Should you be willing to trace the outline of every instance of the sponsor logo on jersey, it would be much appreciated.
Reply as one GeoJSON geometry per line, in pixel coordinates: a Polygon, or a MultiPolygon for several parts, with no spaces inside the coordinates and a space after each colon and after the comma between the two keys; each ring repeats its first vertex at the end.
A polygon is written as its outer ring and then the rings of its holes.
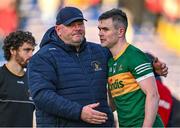
{"type": "Polygon", "coordinates": [[[130,93],[131,92],[135,91],[139,89],[140,89],[140,87],[133,76],[130,72],[124,72],[126,73],[117,74],[112,76],[108,78],[108,82],[109,88],[111,91],[112,97],[115,97],[130,93]]]}
{"type": "Polygon", "coordinates": [[[115,80],[114,83],[112,79],[109,79],[109,82],[108,83],[109,83],[109,88],[110,88],[110,90],[118,89],[118,88],[123,88],[124,87],[123,81],[117,79],[115,80]],[[113,83],[112,83],[113,82],[113,83]]]}
{"type": "Polygon", "coordinates": [[[24,81],[17,81],[18,84],[24,84],[24,81]]]}
{"type": "Polygon", "coordinates": [[[160,99],[159,104],[159,106],[166,109],[170,109],[170,105],[171,107],[170,103],[162,99],[160,99]]]}

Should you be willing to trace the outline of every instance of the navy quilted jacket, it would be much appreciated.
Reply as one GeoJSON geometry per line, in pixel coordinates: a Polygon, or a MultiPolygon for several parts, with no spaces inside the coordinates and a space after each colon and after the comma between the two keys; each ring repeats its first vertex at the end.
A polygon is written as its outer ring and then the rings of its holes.
{"type": "Polygon", "coordinates": [[[107,79],[107,67],[108,53],[107,49],[101,47],[100,45],[84,41],[81,45],[79,52],[76,51],[74,47],[68,45],[63,43],[63,41],[59,39],[54,28],[49,29],[44,36],[40,46],[40,50],[33,56],[28,66],[29,87],[34,101],[37,109],[36,116],[37,126],[55,127],[82,126],[112,126],[113,122],[113,117],[112,112],[108,106],[107,99],[107,91],[106,87],[107,79]],[[82,107],[89,104],[98,102],[101,103],[97,110],[108,113],[108,119],[109,119],[106,123],[99,125],[94,125],[83,122],[80,118],[82,107]]]}

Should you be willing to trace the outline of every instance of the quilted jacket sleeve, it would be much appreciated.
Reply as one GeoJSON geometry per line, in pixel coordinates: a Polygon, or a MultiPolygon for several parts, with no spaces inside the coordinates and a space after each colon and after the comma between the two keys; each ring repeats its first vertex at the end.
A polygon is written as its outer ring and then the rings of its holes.
{"type": "Polygon", "coordinates": [[[69,101],[71,100],[66,99],[57,93],[56,92],[56,85],[58,80],[57,79],[55,63],[53,58],[50,54],[44,53],[46,54],[35,54],[32,58],[28,66],[28,77],[29,87],[34,101],[37,108],[45,112],[61,117],[74,120],[79,120],[81,112],[83,106],[75,102],[69,101]]]}

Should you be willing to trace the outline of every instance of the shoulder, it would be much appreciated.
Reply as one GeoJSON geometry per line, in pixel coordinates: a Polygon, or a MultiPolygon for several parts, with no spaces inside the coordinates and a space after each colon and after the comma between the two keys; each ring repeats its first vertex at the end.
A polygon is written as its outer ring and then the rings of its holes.
{"type": "Polygon", "coordinates": [[[41,48],[35,53],[31,59],[32,60],[36,59],[37,58],[43,58],[41,59],[46,58],[52,58],[52,56],[53,52],[57,51],[57,47],[55,45],[49,44],[47,44],[41,48]]]}
{"type": "Polygon", "coordinates": [[[143,54],[145,53],[138,48],[131,44],[129,44],[128,49],[127,47],[128,52],[133,53],[139,54],[143,54]]]}
{"type": "Polygon", "coordinates": [[[147,57],[145,53],[138,48],[130,44],[125,53],[130,60],[140,61],[138,60],[148,61],[149,63],[149,59],[147,57]]]}
{"type": "Polygon", "coordinates": [[[87,44],[92,47],[95,48],[99,48],[103,49],[103,47],[101,47],[101,45],[97,43],[93,42],[88,42],[87,40],[87,44]]]}
{"type": "Polygon", "coordinates": [[[39,49],[37,53],[38,54],[40,54],[44,55],[46,53],[47,54],[52,52],[53,51],[57,50],[57,46],[55,45],[52,44],[54,43],[49,43],[51,44],[47,44],[39,49]]]}
{"type": "Polygon", "coordinates": [[[0,67],[0,83],[3,79],[5,74],[4,65],[0,67]]]}
{"type": "Polygon", "coordinates": [[[1,66],[0,67],[0,73],[1,75],[4,71],[4,67],[5,65],[1,66]]]}
{"type": "Polygon", "coordinates": [[[97,52],[97,53],[101,53],[107,57],[110,58],[111,56],[111,54],[108,48],[103,47],[99,44],[91,42],[87,42],[91,49],[97,52]]]}
{"type": "Polygon", "coordinates": [[[1,66],[0,68],[0,80],[1,82],[4,75],[3,74],[3,70],[1,66]]]}
{"type": "Polygon", "coordinates": [[[139,49],[133,46],[134,45],[129,45],[128,49],[126,51],[126,55],[129,56],[124,59],[127,59],[127,63],[125,64],[127,64],[129,69],[138,82],[150,76],[153,76],[152,71],[153,73],[153,71],[150,61],[147,57],[144,52],[143,52],[139,49]]]}
{"type": "Polygon", "coordinates": [[[53,54],[52,51],[55,50],[57,50],[49,45],[47,45],[45,46],[40,49],[33,55],[28,64],[28,68],[35,69],[38,67],[41,68],[45,68],[49,66],[53,63],[54,65],[55,61],[54,56],[51,54],[53,54]]]}
{"type": "Polygon", "coordinates": [[[0,66],[0,73],[1,71],[3,67],[4,66],[0,66]]]}
{"type": "Polygon", "coordinates": [[[134,70],[138,69],[138,68],[146,66],[147,67],[151,68],[151,63],[149,59],[147,58],[146,54],[136,47],[130,44],[127,49],[123,55],[123,59],[124,57],[123,61],[126,62],[127,66],[128,64],[129,69],[134,70]]]}

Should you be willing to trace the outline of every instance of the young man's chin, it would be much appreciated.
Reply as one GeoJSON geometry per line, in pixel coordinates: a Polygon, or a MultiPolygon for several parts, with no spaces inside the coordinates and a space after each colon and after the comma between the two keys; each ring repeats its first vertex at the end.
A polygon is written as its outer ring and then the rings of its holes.
{"type": "Polygon", "coordinates": [[[22,69],[23,68],[27,68],[27,64],[29,63],[23,63],[25,64],[21,64],[22,69]]]}

